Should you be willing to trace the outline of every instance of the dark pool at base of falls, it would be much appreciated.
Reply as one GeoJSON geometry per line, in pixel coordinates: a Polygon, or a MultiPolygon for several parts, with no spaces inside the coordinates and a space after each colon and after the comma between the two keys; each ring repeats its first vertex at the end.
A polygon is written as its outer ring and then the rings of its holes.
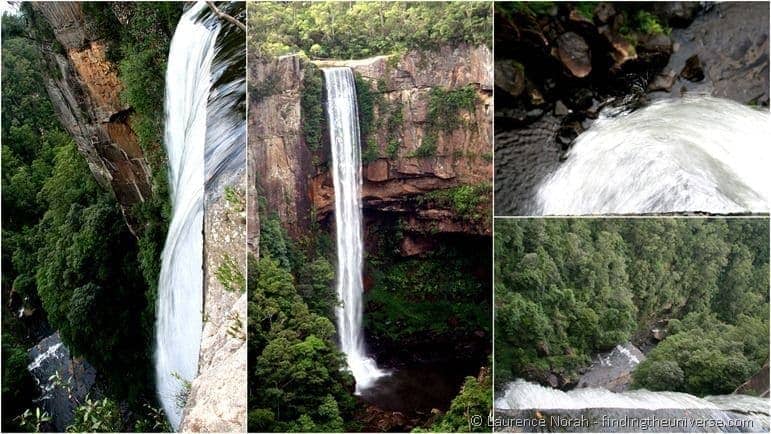
{"type": "Polygon", "coordinates": [[[702,408],[692,409],[665,409],[588,408],[586,409],[541,409],[495,410],[495,423],[493,429],[498,432],[686,432],[769,432],[769,416],[738,411],[702,408]]]}
{"type": "Polygon", "coordinates": [[[433,408],[444,411],[448,409],[453,398],[458,394],[466,376],[476,376],[480,365],[465,361],[445,361],[441,362],[433,362],[415,363],[398,367],[383,367],[390,374],[377,380],[373,386],[362,391],[359,397],[362,401],[386,411],[402,412],[406,415],[430,415],[433,408]]]}

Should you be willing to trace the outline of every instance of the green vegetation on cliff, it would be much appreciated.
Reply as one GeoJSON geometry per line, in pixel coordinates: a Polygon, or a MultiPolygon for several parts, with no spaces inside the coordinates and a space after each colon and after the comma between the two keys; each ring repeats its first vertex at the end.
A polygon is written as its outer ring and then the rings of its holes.
{"type": "Polygon", "coordinates": [[[455,45],[464,43],[472,45],[490,44],[492,31],[491,4],[483,2],[322,2],[249,2],[249,46],[263,56],[275,56],[302,51],[312,58],[330,58],[351,59],[403,52],[413,49],[433,50],[445,45],[455,45]]]}
{"type": "Polygon", "coordinates": [[[669,320],[668,335],[638,367],[634,375],[634,386],[705,394],[728,393],[758,370],[768,356],[768,278],[769,272],[768,221],[759,219],[596,219],[527,219],[495,222],[496,350],[496,388],[517,377],[541,381],[552,371],[571,381],[577,379],[578,369],[586,365],[593,354],[629,340],[636,333],[646,333],[658,320],[669,320]]]}
{"type": "Polygon", "coordinates": [[[468,255],[466,249],[484,249],[488,244],[481,240],[443,239],[437,235],[408,233],[400,221],[382,221],[368,229],[369,248],[365,260],[365,280],[372,283],[365,290],[365,307],[364,326],[372,340],[385,347],[406,347],[410,345],[429,347],[440,342],[454,344],[469,340],[481,340],[475,334],[490,336],[491,332],[491,309],[489,285],[490,255],[468,255]],[[402,243],[407,236],[419,243],[424,240],[431,246],[423,252],[409,257],[403,254],[402,243]]]}
{"type": "Polygon", "coordinates": [[[170,219],[170,206],[166,156],[163,146],[163,131],[165,80],[166,65],[171,38],[182,11],[181,4],[173,2],[138,2],[131,5],[130,18],[124,25],[119,22],[109,3],[84,2],[84,12],[108,44],[108,57],[118,66],[120,79],[124,87],[121,98],[125,104],[131,107],[130,124],[137,137],[152,174],[153,195],[145,201],[136,205],[132,211],[133,216],[141,222],[138,232],[139,259],[144,278],[149,288],[147,293],[148,309],[144,315],[146,328],[151,329],[154,323],[154,312],[161,255],[170,219]]]}
{"type": "MultiPolygon", "coordinates": [[[[3,306],[25,307],[33,316],[20,320],[7,311],[3,316],[3,431],[23,428],[24,419],[12,419],[33,406],[31,399],[37,391],[26,370],[26,349],[37,343],[30,337],[50,328],[56,329],[74,356],[82,356],[100,372],[102,390],[110,399],[128,404],[133,415],[123,424],[144,423],[143,417],[155,402],[151,364],[156,286],[169,211],[165,156],[161,148],[165,63],[171,35],[182,5],[171,3],[139,3],[132,5],[132,19],[125,25],[118,23],[109,3],[85,3],[86,18],[106,40],[109,58],[119,64],[126,103],[132,107],[131,122],[153,170],[154,195],[131,211],[139,222],[137,237],[130,233],[113,193],[97,185],[85,161],[59,123],[44,86],[46,70],[38,42],[30,38],[28,25],[35,27],[32,36],[52,40],[53,36],[45,21],[24,3],[19,16],[3,15],[3,66],[2,193],[3,213],[2,286],[3,306]]],[[[163,429],[152,423],[142,429],[163,429]]],[[[118,431],[133,427],[123,425],[118,431]]]]}

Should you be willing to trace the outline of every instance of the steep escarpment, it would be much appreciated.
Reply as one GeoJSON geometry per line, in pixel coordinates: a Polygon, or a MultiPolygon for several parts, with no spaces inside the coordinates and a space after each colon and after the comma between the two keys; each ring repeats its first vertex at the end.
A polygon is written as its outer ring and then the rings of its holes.
{"type": "MultiPolygon", "coordinates": [[[[403,56],[381,57],[354,61],[317,61],[316,66],[350,66],[358,77],[357,83],[362,139],[364,174],[363,196],[365,207],[383,211],[397,211],[407,198],[431,191],[466,185],[489,184],[491,177],[491,120],[490,115],[492,91],[491,51],[485,46],[473,47],[443,47],[437,51],[412,51],[403,56]]],[[[329,172],[325,170],[329,156],[323,152],[316,152],[316,174],[313,178],[311,196],[313,205],[321,217],[331,211],[334,193],[329,172]]]]}
{"type": "Polygon", "coordinates": [[[205,208],[204,247],[204,324],[201,340],[198,376],[192,380],[180,427],[180,432],[236,432],[245,431],[246,409],[246,344],[247,301],[245,276],[246,254],[244,247],[246,239],[246,214],[243,187],[236,188],[231,186],[222,194],[208,201],[205,208]]]}
{"type": "MultiPolygon", "coordinates": [[[[328,258],[313,261],[314,273],[334,277],[322,264],[334,263],[334,247],[329,244],[334,230],[335,197],[322,67],[349,66],[355,75],[361,143],[364,232],[364,329],[366,344],[381,366],[397,372],[378,388],[376,393],[362,397],[355,418],[369,429],[407,429],[430,425],[437,417],[428,418],[433,407],[445,412],[467,376],[476,378],[490,351],[490,255],[467,255],[468,251],[490,251],[491,220],[490,216],[492,163],[491,145],[492,59],[489,47],[462,44],[434,50],[412,50],[405,53],[350,61],[311,61],[301,54],[261,59],[250,64],[250,113],[258,114],[249,118],[250,163],[255,170],[252,180],[255,207],[261,213],[253,228],[262,227],[262,233],[250,230],[250,242],[273,260],[278,252],[294,251],[275,241],[277,231],[286,230],[297,245],[328,258]],[[431,374],[436,387],[427,393],[417,378],[431,374]]],[[[305,301],[314,306],[317,299],[335,297],[321,289],[324,283],[298,284],[305,301]]],[[[334,321],[334,312],[326,309],[321,312],[334,321]]],[[[474,380],[467,393],[481,386],[474,380]]]]}
{"type": "MultiPolygon", "coordinates": [[[[489,257],[467,258],[463,249],[483,249],[491,232],[489,210],[491,190],[491,89],[492,85],[491,52],[487,47],[462,45],[433,51],[411,51],[405,54],[349,61],[310,61],[296,54],[262,61],[251,71],[252,112],[260,115],[250,117],[251,162],[256,168],[255,182],[264,202],[255,207],[279,219],[290,234],[304,235],[312,225],[328,232],[333,225],[334,193],[327,126],[324,108],[323,78],[320,69],[331,65],[352,67],[356,78],[362,146],[362,194],[365,223],[365,289],[370,295],[372,315],[368,317],[372,339],[379,340],[384,352],[408,336],[416,340],[413,345],[401,345],[400,354],[420,347],[421,324],[408,324],[395,328],[384,325],[403,317],[406,322],[411,315],[397,312],[411,299],[416,312],[433,304],[421,291],[431,293],[434,283],[418,282],[451,263],[460,275],[449,278],[458,284],[445,301],[451,304],[478,293],[483,299],[489,276],[483,271],[489,257]],[[403,282],[405,276],[416,281],[393,293],[394,282],[403,282]]],[[[473,328],[474,320],[484,312],[471,309],[452,313],[449,308],[433,317],[446,342],[470,343],[449,332],[450,327],[465,335],[477,334],[479,344],[488,331],[473,328]]]]}
{"type": "Polygon", "coordinates": [[[323,84],[319,67],[336,65],[352,67],[357,76],[357,93],[359,98],[364,182],[362,195],[366,209],[412,214],[411,224],[417,229],[434,224],[442,231],[486,233],[484,211],[477,213],[476,226],[465,224],[459,211],[448,206],[436,207],[411,205],[413,201],[429,192],[471,186],[483,193],[488,189],[492,170],[490,109],[491,105],[492,72],[487,66],[491,61],[491,51],[486,47],[462,46],[435,51],[412,51],[402,56],[382,56],[358,61],[321,61],[312,63],[296,54],[265,61],[252,71],[252,111],[261,115],[250,120],[250,140],[265,145],[255,148],[256,180],[265,196],[267,208],[276,212],[293,232],[305,228],[312,221],[324,221],[332,210],[334,194],[329,166],[329,148],[323,106],[323,84]]]}
{"type": "MultiPolygon", "coordinates": [[[[107,57],[107,43],[92,22],[88,20],[80,3],[72,2],[45,2],[32,4],[46,21],[39,26],[43,31],[38,32],[48,69],[45,85],[62,125],[73,138],[100,185],[111,188],[126,214],[134,204],[146,201],[152,194],[151,173],[135,132],[128,120],[133,108],[122,102],[121,96],[124,86],[118,76],[118,66],[107,57]]],[[[128,218],[129,226],[136,231],[134,219],[128,218]]]]}
{"type": "Polygon", "coordinates": [[[162,429],[165,417],[156,407],[151,368],[156,291],[168,209],[164,156],[161,150],[163,79],[169,39],[181,11],[181,5],[138,3],[128,6],[109,3],[22,3],[18,15],[3,16],[3,211],[3,304],[30,314],[19,318],[4,315],[4,329],[14,342],[14,377],[22,374],[27,366],[20,348],[29,348],[44,336],[56,333],[72,358],[94,367],[98,373],[85,383],[80,376],[68,377],[66,365],[52,365],[61,378],[31,385],[19,395],[32,398],[19,401],[2,425],[11,420],[13,430],[30,429],[28,417],[51,415],[53,424],[78,431],[105,429],[116,431],[162,429]],[[60,401],[31,400],[55,389],[60,401]],[[100,412],[105,419],[95,422],[82,416],[89,411],[100,412]],[[93,383],[88,399],[82,399],[93,383]]]}

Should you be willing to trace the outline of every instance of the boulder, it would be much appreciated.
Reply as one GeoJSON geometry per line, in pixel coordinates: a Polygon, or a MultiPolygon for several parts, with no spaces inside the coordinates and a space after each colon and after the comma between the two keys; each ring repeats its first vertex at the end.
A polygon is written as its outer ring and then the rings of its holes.
{"type": "Polygon", "coordinates": [[[558,49],[557,51],[559,59],[563,65],[574,77],[581,78],[588,76],[592,70],[591,59],[591,52],[589,46],[583,38],[574,32],[565,32],[557,38],[558,49]]]}
{"type": "Polygon", "coordinates": [[[518,97],[525,89],[525,78],[524,67],[518,62],[511,60],[499,60],[494,63],[495,73],[495,86],[502,90],[512,97],[518,97]]]}

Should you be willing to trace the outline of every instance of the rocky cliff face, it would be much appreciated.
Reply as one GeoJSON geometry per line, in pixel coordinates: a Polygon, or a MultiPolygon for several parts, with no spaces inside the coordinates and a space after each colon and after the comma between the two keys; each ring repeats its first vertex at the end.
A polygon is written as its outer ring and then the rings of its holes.
{"type": "MultiPolygon", "coordinates": [[[[247,322],[247,301],[245,284],[246,256],[246,219],[243,187],[234,188],[235,196],[228,200],[224,194],[216,195],[206,202],[204,213],[204,328],[202,334],[199,359],[199,374],[192,382],[180,427],[180,432],[246,432],[247,358],[246,330],[247,322]]],[[[240,186],[245,181],[242,170],[240,186]]]]}
{"type": "MultiPolygon", "coordinates": [[[[303,135],[301,104],[301,95],[305,69],[302,59],[298,56],[285,56],[277,59],[257,59],[249,65],[250,105],[248,120],[249,142],[248,163],[250,167],[250,189],[259,186],[260,193],[266,200],[267,209],[278,214],[279,218],[294,235],[298,229],[308,227],[311,207],[308,178],[313,171],[310,151],[306,145],[303,135]]],[[[250,230],[250,242],[260,232],[258,227],[250,230]]],[[[250,205],[250,209],[257,210],[258,206],[250,205]]],[[[255,194],[250,194],[251,200],[256,200],[255,194]]]]}
{"type": "MultiPolygon", "coordinates": [[[[425,204],[416,207],[412,199],[428,192],[460,186],[489,184],[492,176],[491,142],[492,56],[488,47],[444,47],[438,52],[412,51],[398,58],[384,56],[352,61],[318,61],[316,66],[347,66],[352,68],[384,103],[374,109],[370,143],[362,143],[375,154],[363,167],[363,196],[365,209],[374,212],[400,213],[417,228],[453,232],[489,233],[489,226],[482,221],[470,225],[451,209],[433,209],[425,204]],[[428,139],[428,121],[432,88],[449,92],[470,87],[475,97],[474,110],[459,113],[463,121],[456,127],[436,134],[435,149],[428,155],[417,152],[428,139]],[[401,122],[396,128],[388,129],[385,106],[400,111],[401,122]]],[[[251,160],[256,168],[256,183],[266,199],[267,211],[275,211],[291,232],[297,233],[307,226],[311,219],[322,221],[328,217],[334,206],[334,190],[330,170],[328,142],[321,150],[311,151],[305,142],[303,129],[307,114],[302,112],[303,79],[312,68],[306,60],[298,56],[285,56],[252,66],[250,82],[274,85],[272,92],[262,91],[252,102],[251,112],[260,114],[250,117],[250,145],[253,150],[251,160]]]]}
{"type": "Polygon", "coordinates": [[[44,58],[49,69],[45,85],[61,123],[74,139],[96,179],[104,188],[112,188],[133,232],[135,223],[127,212],[133,204],[144,201],[152,194],[150,171],[135,134],[127,121],[132,109],[120,103],[122,85],[118,77],[117,68],[106,56],[106,45],[89,26],[80,4],[75,2],[37,2],[32,4],[34,9],[40,13],[51,27],[55,40],[45,40],[47,35],[38,35],[42,40],[44,58]]]}

